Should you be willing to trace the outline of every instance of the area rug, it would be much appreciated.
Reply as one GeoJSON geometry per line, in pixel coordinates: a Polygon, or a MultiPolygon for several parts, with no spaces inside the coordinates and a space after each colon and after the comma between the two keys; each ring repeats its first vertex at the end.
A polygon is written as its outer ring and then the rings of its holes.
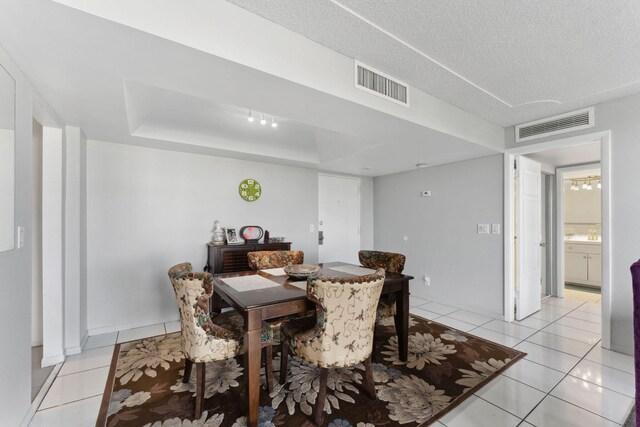
{"type": "MultiPolygon", "coordinates": [[[[398,343],[392,319],[383,322],[376,337],[373,364],[378,401],[371,400],[362,390],[364,367],[330,370],[325,408],[324,425],[330,427],[427,426],[462,402],[525,354],[515,350],[416,316],[410,316],[408,362],[402,362],[398,355],[398,343]]],[[[178,426],[203,427],[246,427],[245,394],[242,357],[208,364],[206,374],[205,411],[199,419],[193,420],[195,400],[195,368],[190,384],[182,384],[184,364],[179,333],[175,333],[116,345],[98,419],[97,426],[173,427],[178,426]]],[[[273,393],[268,394],[263,374],[259,414],[261,427],[311,425],[310,418],[317,396],[319,381],[319,370],[296,357],[290,357],[288,378],[284,386],[277,383],[280,357],[278,353],[274,358],[275,384],[273,393]]]]}

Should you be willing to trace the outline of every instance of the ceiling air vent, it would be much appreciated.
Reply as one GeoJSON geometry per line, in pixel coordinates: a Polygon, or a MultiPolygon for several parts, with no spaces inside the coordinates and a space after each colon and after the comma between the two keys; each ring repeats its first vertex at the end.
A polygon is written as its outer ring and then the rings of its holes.
{"type": "Polygon", "coordinates": [[[520,142],[578,130],[589,128],[594,126],[594,110],[592,106],[591,108],[576,111],[555,116],[523,124],[517,125],[515,129],[516,135],[516,142],[520,142]]]}
{"type": "Polygon", "coordinates": [[[402,82],[363,64],[355,60],[355,86],[360,89],[400,104],[405,106],[409,106],[409,86],[402,82]]]}

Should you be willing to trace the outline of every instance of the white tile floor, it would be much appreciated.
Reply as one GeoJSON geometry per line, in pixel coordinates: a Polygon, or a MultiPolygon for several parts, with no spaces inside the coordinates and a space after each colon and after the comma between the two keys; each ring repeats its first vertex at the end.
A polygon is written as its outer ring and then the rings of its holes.
{"type": "MultiPolygon", "coordinates": [[[[433,425],[455,427],[561,426],[565,427],[616,426],[624,422],[632,406],[634,393],[634,366],[632,357],[600,348],[600,296],[576,291],[566,291],[566,299],[551,298],[544,301],[542,310],[524,321],[509,323],[416,297],[411,297],[411,312],[447,325],[528,353],[525,359],[519,361],[433,425]]],[[[83,352],[67,359],[33,419],[31,426],[49,426],[81,427],[94,425],[104,387],[113,349],[116,343],[180,330],[178,321],[90,337],[83,352]]]]}

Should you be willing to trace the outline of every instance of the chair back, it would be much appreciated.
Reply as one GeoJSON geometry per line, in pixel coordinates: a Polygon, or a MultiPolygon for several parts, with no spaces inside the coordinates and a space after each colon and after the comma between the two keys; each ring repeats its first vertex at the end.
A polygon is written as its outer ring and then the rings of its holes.
{"type": "Polygon", "coordinates": [[[405,255],[397,253],[377,251],[365,250],[361,250],[358,254],[360,263],[363,267],[375,269],[382,268],[388,273],[402,273],[404,268],[406,259],[405,255]]]}
{"type": "Polygon", "coordinates": [[[257,270],[271,268],[278,268],[290,265],[294,265],[303,264],[304,260],[304,255],[303,251],[257,251],[247,253],[249,267],[253,270],[257,270]]]}
{"type": "Polygon", "coordinates": [[[378,269],[375,274],[363,276],[347,277],[331,277],[323,276],[308,279],[308,298],[316,303],[316,325],[313,331],[308,331],[315,337],[304,351],[306,357],[321,367],[342,367],[351,366],[360,363],[369,357],[372,351],[376,312],[385,277],[383,269],[378,269]]]}
{"type": "Polygon", "coordinates": [[[185,356],[194,362],[217,360],[222,360],[239,351],[239,343],[232,332],[212,323],[209,314],[209,300],[214,292],[212,274],[205,272],[193,272],[191,263],[182,263],[171,268],[168,273],[175,293],[180,315],[183,349],[185,356]]]}
{"type": "Polygon", "coordinates": [[[640,420],[640,259],[631,266],[633,294],[633,310],[634,350],[635,375],[636,417],[636,421],[640,420]]]}

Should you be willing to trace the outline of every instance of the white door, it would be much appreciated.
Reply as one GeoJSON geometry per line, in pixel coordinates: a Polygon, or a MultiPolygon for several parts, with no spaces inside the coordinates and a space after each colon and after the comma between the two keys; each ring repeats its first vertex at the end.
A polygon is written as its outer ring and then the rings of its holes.
{"type": "Polygon", "coordinates": [[[516,288],[518,296],[516,300],[516,319],[521,320],[541,309],[541,256],[540,245],[542,240],[541,217],[541,167],[539,163],[523,157],[517,157],[517,190],[516,225],[517,247],[516,288]]]}
{"type": "Polygon", "coordinates": [[[360,248],[360,180],[356,178],[326,175],[320,174],[319,179],[319,230],[323,236],[322,242],[319,246],[319,262],[326,262],[339,261],[358,265],[358,252],[360,248]]]}

